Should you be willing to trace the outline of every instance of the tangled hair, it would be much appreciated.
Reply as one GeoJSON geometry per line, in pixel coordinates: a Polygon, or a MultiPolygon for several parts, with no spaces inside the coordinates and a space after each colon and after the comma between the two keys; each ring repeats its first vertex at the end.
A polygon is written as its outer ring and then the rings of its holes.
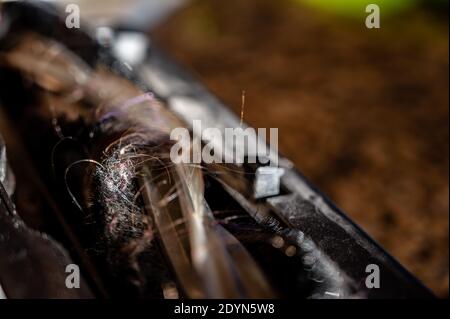
{"type": "Polygon", "coordinates": [[[116,276],[121,276],[125,273],[130,274],[131,282],[140,289],[144,289],[148,284],[149,276],[154,277],[148,269],[144,271],[140,268],[154,268],[159,264],[154,260],[161,257],[155,256],[154,242],[156,230],[152,218],[147,213],[140,197],[139,177],[144,166],[163,171],[168,164],[163,162],[161,152],[168,148],[168,136],[155,132],[147,132],[145,133],[129,133],[116,139],[105,148],[91,174],[87,175],[87,190],[85,194],[87,210],[94,222],[98,240],[96,244],[95,250],[105,257],[112,273],[116,276]],[[146,255],[149,262],[142,263],[146,255]]]}

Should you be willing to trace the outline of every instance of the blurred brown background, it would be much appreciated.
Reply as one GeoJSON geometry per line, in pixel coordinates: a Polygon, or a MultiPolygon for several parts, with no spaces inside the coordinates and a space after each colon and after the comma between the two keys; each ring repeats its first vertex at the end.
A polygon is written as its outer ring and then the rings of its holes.
{"type": "Polygon", "coordinates": [[[255,0],[238,1],[205,0],[192,2],[156,30],[153,36],[156,41],[193,72],[215,93],[236,111],[240,111],[241,90],[246,90],[245,120],[254,127],[279,127],[280,150],[317,186],[411,271],[442,297],[448,297],[448,219],[449,199],[448,176],[448,61],[448,13],[417,6],[385,18],[382,11],[381,29],[366,29],[363,19],[349,19],[304,6],[295,1],[255,0]]]}

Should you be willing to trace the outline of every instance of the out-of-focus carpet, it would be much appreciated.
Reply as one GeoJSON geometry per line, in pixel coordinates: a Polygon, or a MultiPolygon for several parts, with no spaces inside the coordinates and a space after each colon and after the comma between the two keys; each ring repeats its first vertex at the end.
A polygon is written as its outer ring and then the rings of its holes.
{"type": "Polygon", "coordinates": [[[449,207],[448,168],[448,21],[445,14],[438,17],[434,13],[417,8],[388,19],[382,19],[381,30],[366,29],[363,21],[350,21],[302,7],[291,1],[257,0],[235,1],[196,1],[177,14],[155,32],[154,39],[182,63],[190,68],[213,92],[239,112],[241,91],[246,90],[245,120],[254,127],[279,127],[280,151],[293,161],[302,172],[402,263],[440,296],[448,296],[448,211],[449,207]]]}

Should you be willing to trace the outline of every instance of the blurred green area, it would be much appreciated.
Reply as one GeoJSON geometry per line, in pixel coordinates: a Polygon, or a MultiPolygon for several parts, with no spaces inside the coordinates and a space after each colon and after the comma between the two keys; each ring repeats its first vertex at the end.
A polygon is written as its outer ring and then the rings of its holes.
{"type": "Polygon", "coordinates": [[[377,4],[380,8],[380,13],[384,15],[391,15],[416,5],[417,1],[415,0],[345,0],[292,0],[302,4],[304,3],[310,6],[326,11],[349,17],[359,18],[367,15],[366,8],[369,4],[377,4]]]}

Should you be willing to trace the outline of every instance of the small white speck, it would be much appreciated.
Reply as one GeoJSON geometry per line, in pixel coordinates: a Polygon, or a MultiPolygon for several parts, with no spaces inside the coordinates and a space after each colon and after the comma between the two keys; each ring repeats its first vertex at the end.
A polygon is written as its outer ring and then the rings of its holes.
{"type": "Polygon", "coordinates": [[[3,290],[0,284],[0,299],[7,299],[6,295],[3,290]]]}

